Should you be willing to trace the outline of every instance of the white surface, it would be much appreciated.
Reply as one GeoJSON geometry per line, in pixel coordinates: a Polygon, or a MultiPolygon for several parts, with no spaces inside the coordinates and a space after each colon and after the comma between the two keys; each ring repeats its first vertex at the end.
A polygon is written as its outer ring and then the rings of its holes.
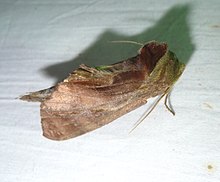
{"type": "Polygon", "coordinates": [[[0,109],[0,176],[1,182],[58,182],[62,181],[69,182],[107,182],[118,181],[122,182],[137,181],[159,182],[163,181],[176,182],[215,182],[220,181],[220,64],[220,4],[219,0],[185,2],[187,1],[164,1],[142,0],[138,1],[126,0],[92,1],[80,0],[76,1],[66,0],[61,1],[55,0],[34,1],[22,0],[1,0],[0,5],[0,109]],[[133,45],[110,45],[107,41],[120,39],[144,42],[154,39],[167,41],[180,58],[188,62],[185,72],[177,83],[171,97],[176,113],[175,118],[166,110],[162,102],[155,110],[131,135],[127,134],[133,125],[149,105],[144,106],[124,116],[104,127],[77,138],[61,142],[54,142],[41,136],[41,129],[38,103],[28,103],[13,99],[24,93],[48,87],[65,77],[68,72],[82,63],[90,65],[108,64],[136,54],[138,47],[133,45]],[[212,165],[213,169],[208,169],[208,165],[212,165]]]}

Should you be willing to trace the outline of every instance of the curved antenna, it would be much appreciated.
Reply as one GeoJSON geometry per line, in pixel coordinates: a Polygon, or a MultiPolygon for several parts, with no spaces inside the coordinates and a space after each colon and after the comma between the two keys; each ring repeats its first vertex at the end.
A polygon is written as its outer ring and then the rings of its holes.
{"type": "Polygon", "coordinates": [[[170,96],[171,88],[168,88],[159,98],[153,105],[151,109],[150,110],[145,112],[135,124],[134,126],[129,133],[130,133],[140,125],[145,118],[146,120],[146,118],[153,110],[164,96],[166,95],[164,105],[165,103],[165,105],[169,112],[170,111],[174,116],[175,114],[175,113],[170,103],[169,96],[170,96]],[[167,103],[167,102],[169,99],[169,107],[167,103]]]}
{"type": "Polygon", "coordinates": [[[129,133],[130,133],[139,126],[146,117],[150,114],[160,101],[165,95],[167,93],[165,93],[160,96],[160,97],[154,104],[150,110],[145,112],[135,124],[134,126],[129,133]]]}
{"type": "Polygon", "coordinates": [[[118,41],[109,41],[112,43],[129,43],[139,45],[144,46],[144,44],[133,41],[120,40],[118,41]]]}

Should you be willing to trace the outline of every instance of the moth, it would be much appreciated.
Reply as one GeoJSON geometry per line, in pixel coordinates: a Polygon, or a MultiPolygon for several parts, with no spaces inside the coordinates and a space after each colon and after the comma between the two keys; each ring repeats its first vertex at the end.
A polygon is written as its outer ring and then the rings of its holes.
{"type": "MultiPolygon", "coordinates": [[[[30,93],[19,98],[28,101],[37,101],[41,103],[40,108],[41,121],[44,136],[53,140],[66,140],[86,133],[101,127],[111,122],[117,118],[133,110],[146,103],[150,97],[160,96],[159,102],[162,97],[166,96],[165,101],[166,106],[174,115],[174,111],[167,105],[167,97],[171,89],[182,73],[185,67],[185,65],[179,61],[175,54],[169,50],[167,44],[154,41],[150,41],[141,47],[137,55],[117,63],[111,65],[92,67],[82,64],[65,79],[61,82],[50,88],[30,93]]],[[[150,113],[147,113],[142,120],[150,113]]],[[[151,110],[156,106],[156,103],[151,110]]]]}

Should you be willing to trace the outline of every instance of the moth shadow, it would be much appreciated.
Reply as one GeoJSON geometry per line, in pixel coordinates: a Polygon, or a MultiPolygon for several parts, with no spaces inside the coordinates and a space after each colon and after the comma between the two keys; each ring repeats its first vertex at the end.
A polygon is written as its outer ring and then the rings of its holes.
{"type": "Polygon", "coordinates": [[[153,40],[167,42],[171,51],[175,52],[177,56],[180,60],[186,64],[188,63],[192,54],[195,49],[195,46],[192,41],[190,33],[190,28],[188,22],[189,15],[190,11],[190,4],[186,4],[184,5],[178,5],[171,8],[162,18],[157,21],[155,25],[150,28],[148,28],[137,35],[129,36],[118,33],[111,30],[107,30],[102,34],[98,38],[96,42],[91,45],[78,56],[70,60],[60,63],[49,66],[43,69],[43,72],[50,76],[55,78],[57,83],[59,82],[69,75],[68,74],[78,67],[81,63],[91,66],[104,65],[114,63],[130,57],[135,56],[140,47],[140,46],[132,44],[128,44],[120,43],[116,44],[114,43],[110,43],[110,41],[121,40],[131,40],[136,42],[143,43],[153,40]]]}

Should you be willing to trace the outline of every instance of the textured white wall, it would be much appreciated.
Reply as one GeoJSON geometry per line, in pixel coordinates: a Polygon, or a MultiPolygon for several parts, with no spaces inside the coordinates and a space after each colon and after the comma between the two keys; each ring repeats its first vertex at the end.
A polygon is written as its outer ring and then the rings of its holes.
{"type": "Polygon", "coordinates": [[[219,92],[220,88],[220,20],[220,4],[218,0],[206,1],[166,1],[141,0],[137,1],[127,0],[92,1],[80,0],[65,0],[61,1],[55,0],[34,1],[22,0],[1,0],[0,5],[0,128],[0,176],[1,182],[58,182],[62,181],[69,182],[103,182],[114,181],[127,182],[131,181],[156,182],[166,181],[173,182],[220,182],[220,123],[220,96],[219,92]],[[188,63],[184,73],[176,84],[171,96],[171,100],[176,113],[175,117],[169,114],[161,102],[154,111],[132,134],[128,134],[133,125],[152,102],[131,112],[102,128],[77,138],[61,142],[54,142],[41,136],[41,129],[38,103],[27,103],[14,99],[23,93],[48,87],[61,80],[74,68],[83,63],[90,65],[109,64],[136,54],[138,46],[123,44],[109,44],[108,41],[115,40],[132,40],[140,42],[145,42],[152,39],[167,41],[172,49],[183,61],[188,63]]]}

